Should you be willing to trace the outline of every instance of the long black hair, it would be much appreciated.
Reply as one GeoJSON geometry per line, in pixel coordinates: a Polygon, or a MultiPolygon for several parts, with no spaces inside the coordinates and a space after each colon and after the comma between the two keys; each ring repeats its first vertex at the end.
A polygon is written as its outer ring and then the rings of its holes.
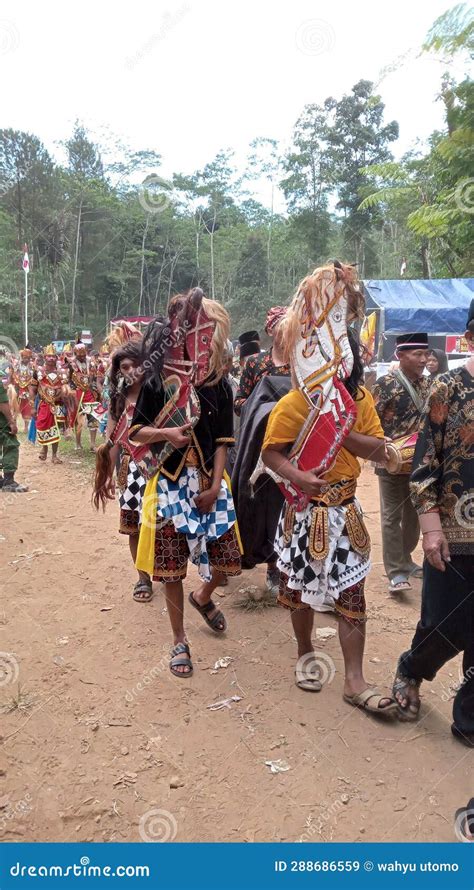
{"type": "Polygon", "coordinates": [[[143,349],[141,341],[130,341],[113,353],[111,361],[110,378],[110,404],[109,409],[112,417],[115,421],[119,419],[125,407],[125,399],[128,387],[120,373],[120,365],[123,360],[130,359],[137,368],[141,365],[143,358],[143,349]]]}
{"type": "Polygon", "coordinates": [[[345,387],[354,400],[357,400],[357,394],[361,397],[360,388],[364,381],[364,367],[361,355],[361,345],[359,335],[356,329],[352,327],[348,327],[347,331],[349,342],[353,356],[353,367],[350,376],[344,382],[345,387]]]}

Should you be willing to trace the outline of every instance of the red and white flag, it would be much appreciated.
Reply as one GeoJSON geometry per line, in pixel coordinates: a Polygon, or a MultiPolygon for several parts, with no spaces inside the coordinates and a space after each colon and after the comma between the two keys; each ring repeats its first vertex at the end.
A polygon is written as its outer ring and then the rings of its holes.
{"type": "Polygon", "coordinates": [[[22,267],[24,272],[28,274],[29,272],[29,259],[27,250],[27,246],[25,244],[24,257],[23,255],[22,267]]]}

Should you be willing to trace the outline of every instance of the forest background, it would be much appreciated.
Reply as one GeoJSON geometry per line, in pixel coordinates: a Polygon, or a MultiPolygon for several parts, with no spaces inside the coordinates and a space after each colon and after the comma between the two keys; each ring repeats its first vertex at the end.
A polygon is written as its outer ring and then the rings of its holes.
{"type": "Polygon", "coordinates": [[[30,261],[29,288],[29,331],[32,344],[70,338],[83,327],[102,335],[112,317],[163,313],[171,295],[199,284],[209,296],[220,300],[231,314],[234,332],[260,325],[269,306],[288,302],[300,279],[313,267],[335,256],[357,264],[361,279],[402,277],[418,278],[468,277],[473,275],[474,155],[474,90],[468,67],[474,55],[473,11],[461,3],[436,20],[419,52],[435,54],[445,65],[435,90],[443,108],[444,128],[433,132],[428,141],[397,158],[398,121],[385,119],[384,101],[376,83],[361,79],[339,98],[329,96],[320,104],[306,104],[295,123],[286,148],[270,135],[256,136],[249,146],[247,164],[237,167],[232,149],[225,148],[193,175],[176,172],[169,179],[161,176],[159,146],[136,151],[111,136],[97,145],[80,120],[62,146],[66,163],[59,163],[35,134],[11,129],[0,129],[0,333],[20,344],[23,337],[24,285],[21,267],[23,245],[27,243],[30,261]],[[451,59],[465,60],[466,76],[455,81],[449,71],[451,59]],[[268,182],[269,206],[259,200],[258,182],[268,182]]]}

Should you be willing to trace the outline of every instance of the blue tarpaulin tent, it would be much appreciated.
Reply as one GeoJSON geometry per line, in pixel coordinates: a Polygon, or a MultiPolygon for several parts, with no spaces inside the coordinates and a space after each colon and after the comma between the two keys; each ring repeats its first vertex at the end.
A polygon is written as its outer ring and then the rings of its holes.
{"type": "Polygon", "coordinates": [[[423,331],[433,334],[460,334],[465,331],[467,311],[471,301],[474,297],[474,278],[460,279],[398,280],[363,280],[366,296],[366,314],[375,309],[381,309],[379,332],[384,334],[423,331]]]}

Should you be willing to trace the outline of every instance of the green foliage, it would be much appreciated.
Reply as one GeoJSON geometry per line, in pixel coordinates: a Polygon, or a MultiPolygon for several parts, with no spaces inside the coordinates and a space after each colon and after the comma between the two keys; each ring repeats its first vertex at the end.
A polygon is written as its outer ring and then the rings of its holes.
{"type": "MultiPolygon", "coordinates": [[[[313,267],[333,256],[358,263],[360,277],[399,277],[402,257],[407,259],[410,277],[472,275],[473,249],[474,91],[469,77],[457,84],[445,73],[438,98],[446,109],[444,130],[433,133],[425,153],[411,152],[395,162],[390,149],[398,136],[398,123],[384,120],[384,104],[371,82],[362,79],[340,98],[330,97],[302,108],[285,153],[275,139],[261,136],[251,142],[245,170],[237,171],[232,150],[221,149],[211,161],[191,174],[174,173],[169,182],[160,176],[161,156],[153,149],[134,150],[107,136],[97,146],[79,121],[64,144],[66,163],[58,164],[35,134],[8,129],[0,130],[0,331],[21,343],[23,326],[23,278],[20,259],[24,241],[28,244],[31,267],[29,278],[29,324],[32,342],[71,337],[82,327],[91,328],[97,337],[105,334],[112,316],[163,313],[171,295],[197,284],[228,307],[235,330],[262,324],[268,307],[288,301],[303,276],[313,267]],[[286,213],[275,212],[285,200],[286,213]]],[[[436,20],[422,51],[452,56],[472,53],[472,13],[462,4],[436,20]]]]}

